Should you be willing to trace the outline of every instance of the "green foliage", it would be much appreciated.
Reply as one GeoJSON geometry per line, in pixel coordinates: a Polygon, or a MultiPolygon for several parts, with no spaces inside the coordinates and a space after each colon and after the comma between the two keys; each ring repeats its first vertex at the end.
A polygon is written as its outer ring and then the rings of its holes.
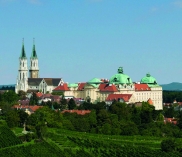
{"type": "Polygon", "coordinates": [[[10,90],[11,91],[8,91],[2,94],[3,100],[4,101],[5,101],[11,104],[17,102],[19,98],[18,96],[14,91],[10,90]]]}
{"type": "Polygon", "coordinates": [[[22,100],[26,99],[26,95],[27,93],[21,90],[19,90],[18,93],[19,98],[22,100]]]}
{"type": "Polygon", "coordinates": [[[48,107],[44,106],[46,107],[43,107],[39,109],[33,114],[32,113],[28,119],[27,124],[30,125],[35,126],[39,124],[41,125],[46,123],[44,122],[47,122],[47,126],[50,127],[62,127],[62,119],[63,121],[62,114],[60,112],[56,112],[48,107]]]}
{"type": "Polygon", "coordinates": [[[62,92],[53,92],[50,94],[55,95],[64,96],[64,93],[62,92]]]}
{"type": "Polygon", "coordinates": [[[6,119],[7,125],[11,128],[18,126],[20,122],[20,119],[17,111],[15,110],[8,110],[10,111],[6,112],[6,119]]]}
{"type": "Polygon", "coordinates": [[[79,152],[79,156],[86,156],[84,155],[93,156],[109,156],[107,157],[113,156],[117,157],[118,156],[132,156],[136,157],[141,156],[151,157],[156,156],[162,157],[173,156],[180,156],[179,152],[172,153],[174,152],[163,152],[159,149],[160,145],[160,143],[157,144],[157,148],[154,148],[158,140],[157,139],[153,139],[150,137],[132,137],[134,136],[128,137],[124,137],[119,138],[119,136],[109,136],[103,135],[105,136],[99,135],[99,137],[96,136],[98,135],[73,132],[68,133],[67,131],[62,131],[56,130],[56,134],[52,133],[49,133],[49,137],[62,148],[66,148],[69,147],[69,149],[64,149],[64,153],[62,154],[66,153],[70,154],[70,156],[78,155],[77,153],[78,151],[74,152],[75,148],[80,151],[79,152]],[[150,142],[153,141],[153,144],[150,142]]]}
{"type": "Polygon", "coordinates": [[[18,115],[20,124],[19,126],[23,126],[23,125],[28,118],[29,115],[24,111],[22,110],[17,110],[18,115]]]}
{"type": "Polygon", "coordinates": [[[182,102],[182,92],[180,91],[163,91],[163,102],[166,103],[173,103],[174,99],[175,100],[178,102],[182,102]]]}
{"type": "Polygon", "coordinates": [[[19,138],[15,136],[15,135],[7,126],[1,125],[0,126],[0,148],[8,147],[11,146],[19,144],[21,144],[21,140],[19,140],[19,138]]]}
{"type": "Polygon", "coordinates": [[[73,110],[76,106],[76,104],[73,98],[71,98],[68,103],[68,108],[69,110],[73,110]]]}
{"type": "Polygon", "coordinates": [[[178,115],[178,111],[176,111],[175,112],[174,107],[169,107],[171,108],[166,107],[165,106],[163,111],[164,113],[164,117],[169,118],[177,117],[178,115]]]}
{"type": "Polygon", "coordinates": [[[33,92],[32,96],[31,96],[29,104],[32,105],[37,105],[38,103],[38,98],[35,92],[33,92]]]}
{"type": "Polygon", "coordinates": [[[161,144],[161,150],[167,152],[171,152],[176,150],[176,144],[174,139],[166,139],[162,141],[161,144]]]}
{"type": "Polygon", "coordinates": [[[58,149],[54,146],[54,147],[49,144],[45,142],[41,142],[41,143],[32,144],[28,145],[24,145],[20,146],[7,148],[5,149],[1,149],[0,151],[1,157],[10,157],[14,156],[19,157],[33,157],[31,156],[38,157],[44,157],[48,156],[53,157],[59,157],[62,153],[62,151],[58,149]]]}

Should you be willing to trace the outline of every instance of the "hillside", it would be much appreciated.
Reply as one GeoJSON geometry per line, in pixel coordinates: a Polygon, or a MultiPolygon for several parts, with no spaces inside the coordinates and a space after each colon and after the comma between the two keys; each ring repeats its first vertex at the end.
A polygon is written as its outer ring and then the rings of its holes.
{"type": "Polygon", "coordinates": [[[161,85],[163,89],[163,90],[176,91],[182,91],[182,83],[174,82],[173,82],[169,84],[165,84],[161,85]]]}

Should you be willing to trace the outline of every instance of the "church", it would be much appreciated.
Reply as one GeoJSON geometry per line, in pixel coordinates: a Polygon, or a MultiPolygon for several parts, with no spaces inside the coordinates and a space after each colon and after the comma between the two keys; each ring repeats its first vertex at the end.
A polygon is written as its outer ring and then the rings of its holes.
{"type": "Polygon", "coordinates": [[[24,41],[22,44],[22,48],[21,53],[19,59],[19,66],[18,75],[15,87],[15,92],[17,93],[21,90],[27,92],[36,92],[40,91],[44,93],[49,92],[51,93],[53,89],[54,89],[58,86],[63,83],[63,82],[62,78],[39,78],[39,71],[38,58],[35,47],[35,43],[33,43],[33,47],[32,52],[30,59],[29,70],[28,68],[28,64],[27,57],[25,52],[24,41]]]}
{"type": "Polygon", "coordinates": [[[25,51],[24,44],[23,42],[22,46],[22,50],[19,59],[19,67],[17,80],[15,88],[16,94],[20,90],[27,92],[40,92],[45,93],[60,92],[64,93],[64,96],[70,98],[72,97],[81,99],[84,101],[90,101],[94,103],[105,101],[107,105],[111,105],[114,99],[115,100],[126,103],[131,104],[136,103],[140,104],[144,101],[154,106],[156,110],[163,110],[162,87],[158,85],[156,79],[149,74],[142,78],[140,82],[133,82],[131,78],[128,75],[124,74],[123,68],[119,67],[116,74],[113,75],[109,80],[107,79],[94,78],[86,82],[76,83],[64,83],[63,78],[39,78],[39,70],[38,59],[34,42],[32,52],[30,59],[30,67],[28,70],[28,63],[25,51]]]}

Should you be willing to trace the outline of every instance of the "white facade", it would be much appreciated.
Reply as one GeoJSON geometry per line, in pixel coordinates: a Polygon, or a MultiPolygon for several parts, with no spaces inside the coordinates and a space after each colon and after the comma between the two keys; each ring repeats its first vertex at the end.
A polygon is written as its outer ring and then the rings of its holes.
{"type": "Polygon", "coordinates": [[[22,53],[19,59],[19,67],[17,81],[15,88],[15,92],[18,93],[19,89],[20,90],[26,91],[28,88],[28,67],[26,55],[24,49],[24,44],[22,48],[22,53]]]}

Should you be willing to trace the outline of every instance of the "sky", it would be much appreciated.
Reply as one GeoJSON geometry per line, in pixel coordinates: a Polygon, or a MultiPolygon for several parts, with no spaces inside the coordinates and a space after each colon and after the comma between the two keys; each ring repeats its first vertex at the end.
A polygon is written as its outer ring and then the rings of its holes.
{"type": "Polygon", "coordinates": [[[19,62],[19,58],[21,51],[23,37],[24,39],[25,50],[29,61],[31,55],[33,43],[33,38],[35,38],[36,51],[39,59],[40,77],[61,78],[66,82],[72,83],[79,82],[86,82],[95,77],[100,78],[110,78],[116,73],[119,66],[123,67],[124,73],[130,76],[133,81],[140,81],[148,72],[155,78],[159,84],[165,84],[173,82],[182,82],[182,0],[130,0],[0,0],[0,84],[15,84],[18,74],[19,62]]]}

